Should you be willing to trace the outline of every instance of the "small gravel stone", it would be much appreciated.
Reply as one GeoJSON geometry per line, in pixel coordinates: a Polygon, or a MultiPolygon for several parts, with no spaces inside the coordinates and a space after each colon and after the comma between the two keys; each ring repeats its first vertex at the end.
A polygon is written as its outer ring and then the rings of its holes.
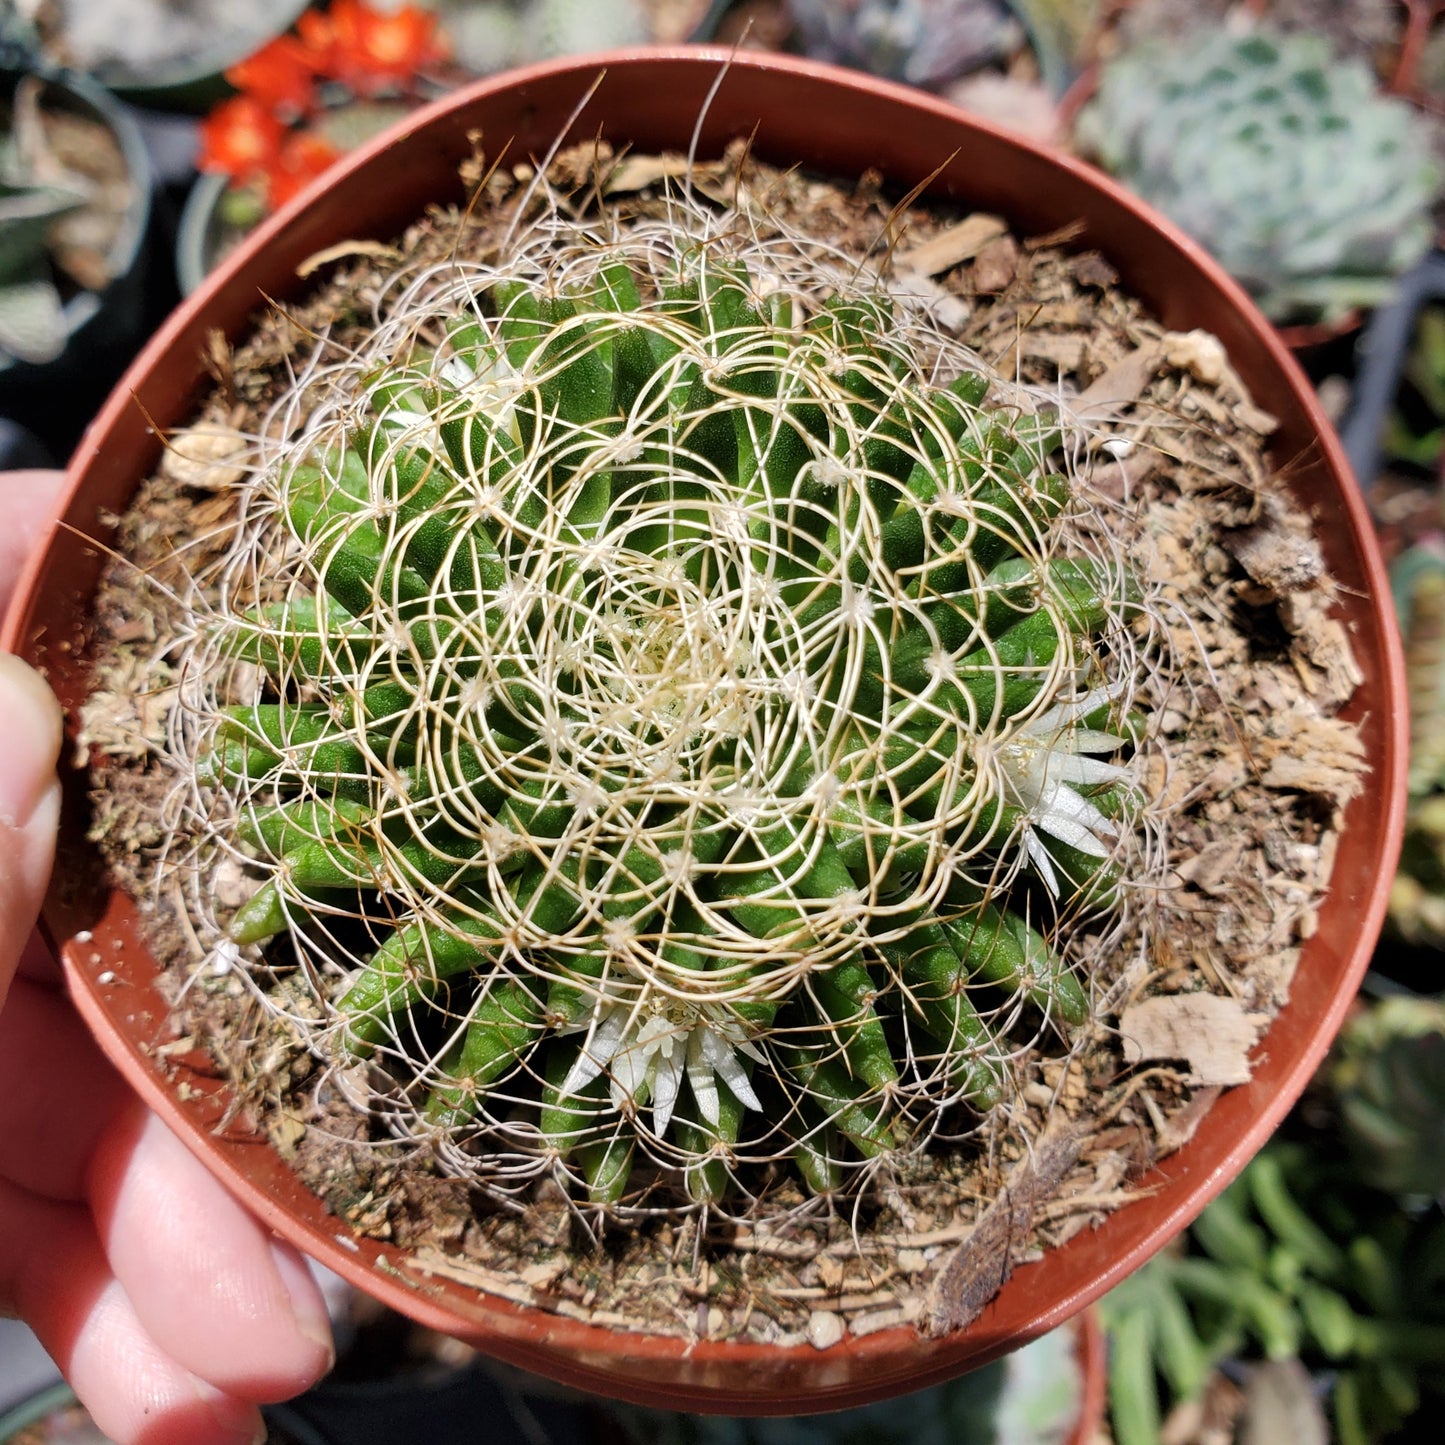
{"type": "Polygon", "coordinates": [[[835,1312],[817,1309],[810,1314],[806,1332],[809,1343],[819,1350],[827,1349],[841,1342],[844,1336],[845,1328],[842,1318],[835,1312]]]}

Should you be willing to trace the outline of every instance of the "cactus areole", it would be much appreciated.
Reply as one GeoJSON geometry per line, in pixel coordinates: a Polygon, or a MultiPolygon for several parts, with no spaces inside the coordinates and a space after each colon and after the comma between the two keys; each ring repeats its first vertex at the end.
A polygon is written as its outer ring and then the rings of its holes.
{"type": "Polygon", "coordinates": [[[608,1205],[728,1205],[759,1189],[748,1167],[787,1161],[810,1191],[827,1194],[932,1141],[946,1117],[965,1130],[1011,1094],[1012,1057],[1044,1029],[1065,1033],[1090,1018],[1090,957],[1070,933],[1124,905],[1141,801],[1132,770],[1140,589],[1063,473],[1065,436],[1054,410],[990,374],[927,315],[786,235],[761,241],[680,194],[665,221],[605,222],[568,236],[552,207],[491,266],[442,265],[409,277],[362,349],[308,378],[242,494],[235,542],[194,621],[174,749],[208,847],[241,852],[261,885],[215,927],[222,962],[289,934],[325,1005],[315,1032],[341,1061],[375,1060],[394,1083],[396,1108],[451,1168],[508,1191],[550,1171],[578,1198],[608,1205]]]}

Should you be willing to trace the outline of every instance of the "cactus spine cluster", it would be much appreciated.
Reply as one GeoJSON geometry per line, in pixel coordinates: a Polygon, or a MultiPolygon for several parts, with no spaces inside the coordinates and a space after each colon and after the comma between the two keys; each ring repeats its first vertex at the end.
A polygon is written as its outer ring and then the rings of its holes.
{"type": "Polygon", "coordinates": [[[318,1038],[337,1056],[384,1067],[397,1116],[453,1166],[505,1189],[552,1169],[593,1202],[724,1201],[754,1162],[791,1160],[808,1189],[824,1193],[1012,1096],[1014,1059],[1045,1029],[1066,1034],[1090,1018],[1092,954],[1068,924],[1093,919],[1092,945],[1106,952],[1144,847],[1133,761],[1141,667],[1139,586],[1059,469],[1058,422],[1029,412],[925,315],[794,240],[742,238],[681,201],[673,219],[582,227],[553,213],[491,265],[453,262],[401,279],[364,350],[306,376],[241,498],[238,537],[197,613],[174,744],[202,831],[265,880],[233,915],[215,919],[217,953],[233,960],[285,934],[323,1006],[318,1038]]]}
{"type": "Polygon", "coordinates": [[[1078,117],[1076,140],[1100,163],[1206,247],[1277,322],[1331,317],[1385,300],[1393,279],[1424,255],[1435,233],[1430,211],[1441,181],[1426,129],[1403,100],[1381,96],[1367,64],[1357,59],[1337,60],[1322,36],[1304,33],[1276,34],[1262,27],[1239,35],[1225,28],[1141,43],[1104,67],[1096,97],[1078,117]]]}

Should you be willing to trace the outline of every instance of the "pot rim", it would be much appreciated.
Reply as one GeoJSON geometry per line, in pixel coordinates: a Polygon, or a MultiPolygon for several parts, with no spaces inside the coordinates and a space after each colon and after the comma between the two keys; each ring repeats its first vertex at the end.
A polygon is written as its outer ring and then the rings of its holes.
{"type": "MultiPolygon", "coordinates": [[[[1242,1121],[1226,1119],[1217,1103],[1193,1139],[1140,1182],[1162,1187],[1170,1207],[1137,1218],[1147,1200],[1124,1206],[1098,1227],[1051,1251],[1043,1265],[1022,1265],[972,1326],[939,1339],[922,1339],[911,1324],[887,1329],[840,1345],[865,1366],[872,1396],[920,1387],[990,1359],[1057,1326],[1100,1296],[1177,1234],[1227,1185],[1280,1122],[1322,1059],[1365,969],[1381,923],[1403,826],[1407,714],[1400,644],[1387,620],[1383,566],[1362,498],[1351,482],[1340,445],[1293,358],[1244,293],[1198,246],[1097,170],[906,87],[794,57],[688,46],[642,48],[550,62],[482,80],[411,114],[351,155],[261,225],[160,328],[112,394],[78,446],[56,521],[74,507],[78,490],[104,450],[106,436],[134,406],[131,395],[164,355],[198,336],[197,323],[260,253],[276,245],[283,255],[307,255],[304,219],[317,199],[439,120],[497,94],[564,81],[582,85],[593,76],[677,66],[760,74],[778,86],[805,82],[842,100],[849,93],[947,124],[964,140],[971,130],[1074,178],[1135,224],[1201,271],[1262,359],[1292,394],[1321,467],[1333,476],[1352,551],[1371,595],[1383,697],[1358,700],[1380,729],[1380,768],[1368,791],[1380,847],[1369,856],[1378,866],[1354,908],[1344,942],[1326,940],[1334,982],[1309,1005],[1310,1034],[1279,1077],[1232,1090],[1242,1121]],[[1091,1262],[1081,1279],[1031,1304],[1035,1274],[1064,1255],[1091,1262]],[[1231,1130],[1221,1147],[1202,1154],[1201,1140],[1231,1130]]],[[[801,1362],[828,1356],[806,1344],[783,1346],[625,1333],[487,1295],[488,1329],[469,1336],[492,1354],[602,1393],[622,1393],[642,1403],[688,1402],[684,1409],[785,1414],[799,1406],[799,1396],[760,1402],[737,1390],[688,1397],[669,1384],[668,1365],[724,1365],[740,1380],[748,1365],[790,1354],[801,1362]],[[525,1333],[573,1358],[564,1368],[552,1354],[539,1362],[525,1333]],[[625,1355],[634,1361],[626,1388],[609,1362],[625,1355]]],[[[90,990],[80,948],[62,949],[75,1000],[95,1033],[146,1100],[266,1223],[366,1291],[428,1325],[466,1335],[457,1316],[377,1262],[387,1252],[370,1240],[338,1242],[342,1221],[329,1233],[293,1216],[242,1168],[236,1147],[221,1153],[146,1060],[118,1037],[101,1001],[90,990]]],[[[0,642],[30,655],[27,608],[12,608],[0,642]]],[[[30,560],[16,594],[33,604],[51,547],[42,544],[30,560]]],[[[866,1397],[855,1387],[820,1389],[806,1399],[809,1408],[836,1408],[866,1397]]],[[[1306,1007],[1295,988],[1280,1018],[1306,1007]]]]}

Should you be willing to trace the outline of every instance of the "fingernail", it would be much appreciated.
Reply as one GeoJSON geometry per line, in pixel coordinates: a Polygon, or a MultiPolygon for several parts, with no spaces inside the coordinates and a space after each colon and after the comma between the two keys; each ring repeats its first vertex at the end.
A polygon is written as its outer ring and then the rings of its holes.
{"type": "Polygon", "coordinates": [[[257,1406],[217,1390],[206,1382],[192,1376],[192,1384],[197,1396],[207,1408],[218,1429],[225,1438],[250,1445],[266,1445],[268,1430],[257,1406]]]}
{"type": "Polygon", "coordinates": [[[271,1245],[273,1261],[287,1291],[298,1331],[308,1340],[324,1349],[326,1353],[325,1369],[329,1370],[336,1360],[330,1320],[319,1289],[303,1259],[287,1246],[277,1241],[271,1245]]]}
{"type": "Polygon", "coordinates": [[[41,801],[55,787],[55,772],[62,740],[62,714],[56,699],[39,675],[15,655],[0,652],[0,724],[5,741],[0,750],[0,822],[18,831],[26,828],[41,801]]]}

